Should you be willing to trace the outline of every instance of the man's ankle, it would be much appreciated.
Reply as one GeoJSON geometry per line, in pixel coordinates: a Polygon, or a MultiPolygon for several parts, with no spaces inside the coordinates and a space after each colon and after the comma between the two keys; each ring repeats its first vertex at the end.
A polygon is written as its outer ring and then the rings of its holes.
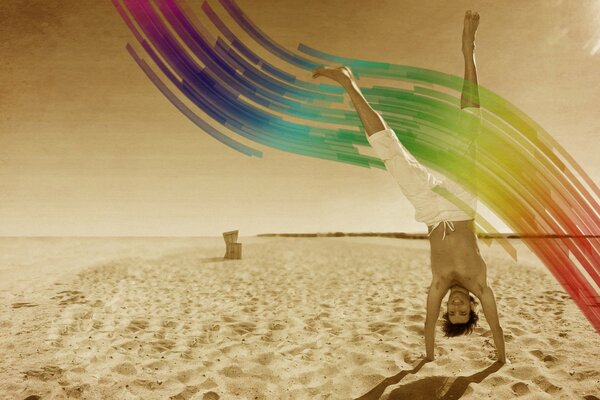
{"type": "Polygon", "coordinates": [[[474,55],[475,45],[473,44],[463,44],[462,48],[462,52],[465,57],[471,57],[474,55]]]}

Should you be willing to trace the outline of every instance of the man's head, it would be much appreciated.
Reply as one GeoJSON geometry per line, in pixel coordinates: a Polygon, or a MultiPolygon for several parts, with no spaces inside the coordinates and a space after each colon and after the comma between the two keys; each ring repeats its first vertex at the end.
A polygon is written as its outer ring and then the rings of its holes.
{"type": "Polygon", "coordinates": [[[476,300],[471,296],[467,290],[459,286],[452,286],[447,305],[447,311],[443,316],[443,330],[446,337],[452,337],[471,333],[478,320],[478,316],[475,311],[477,304],[476,300]]]}

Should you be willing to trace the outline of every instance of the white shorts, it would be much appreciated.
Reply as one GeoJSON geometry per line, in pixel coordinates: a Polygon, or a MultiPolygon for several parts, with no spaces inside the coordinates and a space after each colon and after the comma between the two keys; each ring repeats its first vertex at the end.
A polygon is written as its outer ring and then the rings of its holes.
{"type": "Polygon", "coordinates": [[[375,133],[367,139],[377,154],[384,162],[387,169],[399,185],[403,193],[415,208],[415,219],[428,225],[437,227],[442,221],[462,221],[474,219],[476,214],[477,198],[461,186],[448,179],[441,179],[436,177],[415,159],[413,155],[401,144],[393,130],[389,128],[375,133]]]}

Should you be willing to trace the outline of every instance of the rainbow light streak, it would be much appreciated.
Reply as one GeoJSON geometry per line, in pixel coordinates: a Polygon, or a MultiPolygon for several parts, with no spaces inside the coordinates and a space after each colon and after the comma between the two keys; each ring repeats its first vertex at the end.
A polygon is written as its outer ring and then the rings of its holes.
{"type": "MultiPolygon", "coordinates": [[[[359,152],[359,146],[369,147],[357,115],[344,101],[343,90],[335,85],[317,84],[310,80],[310,71],[321,64],[343,64],[351,67],[356,76],[373,77],[385,82],[385,86],[360,87],[372,106],[381,113],[410,152],[423,163],[473,190],[469,182],[476,181],[479,199],[516,232],[526,235],[522,240],[543,262],[574,300],[594,327],[600,332],[600,238],[600,212],[598,187],[567,152],[542,128],[509,102],[484,87],[479,87],[482,110],[482,128],[478,138],[466,133],[473,117],[460,110],[460,93],[464,82],[461,77],[415,67],[339,57],[299,44],[299,54],[280,46],[257,27],[232,0],[220,0],[215,4],[223,15],[228,15],[238,26],[228,26],[218,12],[205,1],[200,8],[212,26],[206,26],[181,0],[112,0],[115,7],[154,66],[150,66],[129,43],[127,49],[137,63],[156,86],[185,116],[217,140],[247,155],[261,157],[262,153],[227,135],[232,132],[246,140],[288,152],[366,167],[385,168],[379,159],[359,152]],[[477,138],[477,158],[468,157],[467,147],[477,138]],[[556,239],[535,239],[534,235],[557,235],[556,239]],[[289,71],[306,71],[300,79],[289,71]],[[259,52],[271,54],[262,58],[259,52]]],[[[491,224],[479,215],[475,221],[482,232],[497,232],[491,224]]],[[[510,254],[516,256],[514,248],[505,240],[499,240],[510,254]]]]}

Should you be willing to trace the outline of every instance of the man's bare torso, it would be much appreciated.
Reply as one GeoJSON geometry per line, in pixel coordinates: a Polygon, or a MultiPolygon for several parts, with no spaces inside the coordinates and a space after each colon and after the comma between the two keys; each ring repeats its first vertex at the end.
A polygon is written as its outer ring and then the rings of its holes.
{"type": "Polygon", "coordinates": [[[430,236],[432,280],[434,285],[449,288],[455,285],[460,285],[479,297],[486,284],[486,264],[481,257],[474,228],[474,222],[470,221],[453,221],[454,231],[440,224],[430,236]],[[446,231],[444,236],[444,227],[446,231]]]}

